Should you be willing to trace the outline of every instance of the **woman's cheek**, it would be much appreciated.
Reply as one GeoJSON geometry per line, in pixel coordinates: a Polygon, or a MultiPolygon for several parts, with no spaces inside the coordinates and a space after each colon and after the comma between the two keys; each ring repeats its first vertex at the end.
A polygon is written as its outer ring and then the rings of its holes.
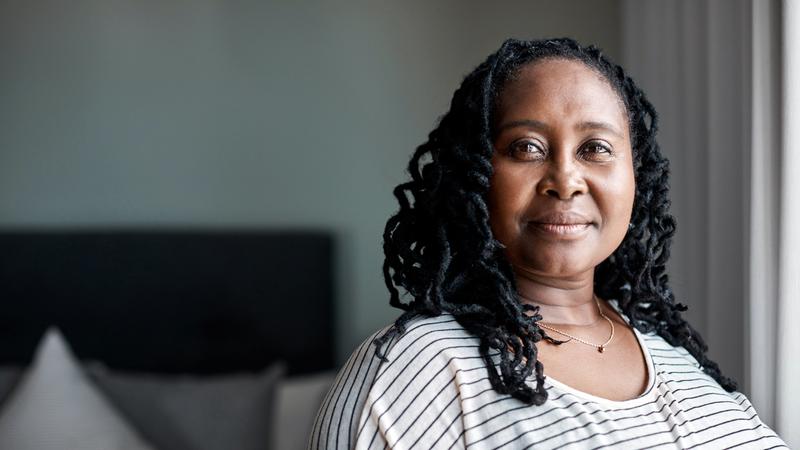
{"type": "Polygon", "coordinates": [[[632,213],[635,190],[635,183],[632,173],[625,171],[621,171],[604,181],[599,195],[596,196],[606,228],[611,228],[623,237],[627,231],[628,224],[632,213]]]}

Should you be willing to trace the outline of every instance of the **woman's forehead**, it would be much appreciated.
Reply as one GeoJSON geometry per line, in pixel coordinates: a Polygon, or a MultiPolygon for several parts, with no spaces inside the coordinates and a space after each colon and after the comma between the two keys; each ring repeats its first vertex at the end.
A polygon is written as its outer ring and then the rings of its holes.
{"type": "Polygon", "coordinates": [[[519,120],[542,120],[546,117],[566,120],[571,119],[583,122],[612,122],[620,128],[626,128],[628,120],[625,105],[617,92],[608,80],[596,70],[577,60],[549,58],[523,65],[512,78],[507,81],[500,94],[495,116],[495,123],[519,120]]]}

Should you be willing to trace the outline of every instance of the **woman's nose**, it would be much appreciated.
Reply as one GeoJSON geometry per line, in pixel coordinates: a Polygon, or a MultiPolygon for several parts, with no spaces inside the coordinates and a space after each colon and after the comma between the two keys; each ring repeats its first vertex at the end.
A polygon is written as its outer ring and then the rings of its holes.
{"type": "Polygon", "coordinates": [[[540,194],[549,196],[563,200],[568,200],[579,194],[585,194],[588,188],[583,174],[576,162],[567,160],[565,161],[551,160],[547,171],[545,175],[540,181],[538,188],[540,194]]]}

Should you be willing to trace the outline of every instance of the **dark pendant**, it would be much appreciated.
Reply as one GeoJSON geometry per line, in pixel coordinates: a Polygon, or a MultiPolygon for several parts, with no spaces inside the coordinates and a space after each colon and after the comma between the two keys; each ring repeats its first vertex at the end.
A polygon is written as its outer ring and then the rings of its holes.
{"type": "Polygon", "coordinates": [[[598,351],[601,353],[605,352],[604,351],[604,345],[603,347],[602,345],[598,347],[598,351]]]}

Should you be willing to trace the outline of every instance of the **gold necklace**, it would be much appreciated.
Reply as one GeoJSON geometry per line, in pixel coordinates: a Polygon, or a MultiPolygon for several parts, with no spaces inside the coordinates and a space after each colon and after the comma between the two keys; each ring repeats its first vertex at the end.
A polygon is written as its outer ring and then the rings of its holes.
{"type": "Polygon", "coordinates": [[[599,353],[603,353],[606,347],[610,344],[614,337],[615,330],[613,322],[603,313],[596,295],[594,299],[598,308],[600,315],[610,324],[611,330],[610,336],[607,341],[602,344],[597,344],[589,342],[577,337],[539,322],[538,325],[543,328],[550,330],[575,340],[581,343],[597,348],[599,353]]]}

